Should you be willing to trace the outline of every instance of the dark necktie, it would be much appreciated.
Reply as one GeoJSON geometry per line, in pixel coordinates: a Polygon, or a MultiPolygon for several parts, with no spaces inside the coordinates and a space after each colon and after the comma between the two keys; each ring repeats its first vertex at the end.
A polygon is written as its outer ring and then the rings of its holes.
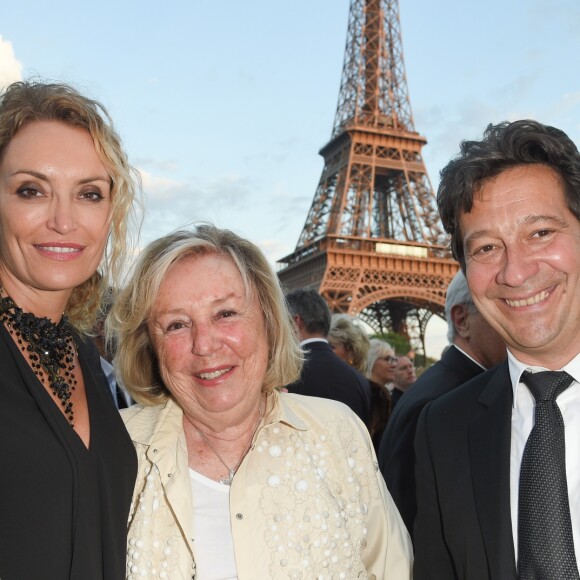
{"type": "Polygon", "coordinates": [[[520,580],[580,580],[574,549],[565,466],[565,446],[564,423],[555,399],[573,382],[573,378],[565,372],[547,372],[533,373],[525,372],[521,379],[528,387],[536,401],[535,423],[525,446],[520,472],[518,518],[518,576],[520,580]]]}

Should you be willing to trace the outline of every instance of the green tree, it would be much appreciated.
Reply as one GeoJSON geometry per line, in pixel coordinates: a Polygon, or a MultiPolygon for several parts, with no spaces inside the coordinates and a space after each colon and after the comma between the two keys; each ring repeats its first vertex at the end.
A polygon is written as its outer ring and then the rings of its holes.
{"type": "Polygon", "coordinates": [[[384,334],[376,334],[371,337],[376,338],[388,342],[394,349],[396,355],[401,356],[405,356],[412,350],[408,338],[401,334],[393,332],[389,332],[384,334]]]}

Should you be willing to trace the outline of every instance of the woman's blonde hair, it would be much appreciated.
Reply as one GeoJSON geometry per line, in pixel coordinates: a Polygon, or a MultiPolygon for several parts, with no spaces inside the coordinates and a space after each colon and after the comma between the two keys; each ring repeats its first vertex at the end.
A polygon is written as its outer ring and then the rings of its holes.
{"type": "Polygon", "coordinates": [[[347,315],[341,314],[336,314],[332,316],[330,331],[329,330],[328,338],[331,344],[335,342],[341,343],[350,355],[349,364],[363,374],[367,372],[367,361],[370,344],[369,339],[364,331],[352,318],[347,315]]]}
{"type": "Polygon", "coordinates": [[[107,340],[116,340],[117,347],[115,363],[121,381],[136,401],[146,405],[162,404],[170,394],[161,379],[156,355],[148,333],[147,323],[160,287],[170,267],[177,262],[190,256],[221,255],[230,258],[238,268],[248,294],[255,291],[264,316],[268,349],[268,363],[262,390],[267,392],[295,381],[299,376],[303,358],[296,329],[290,317],[278,279],[261,251],[252,243],[225,229],[219,229],[212,225],[201,224],[192,231],[181,230],[161,238],[148,245],[140,256],[128,284],[117,296],[107,320],[107,340]]]}
{"type": "Polygon", "coordinates": [[[111,285],[118,282],[123,272],[127,257],[132,252],[134,237],[138,230],[137,208],[140,204],[136,194],[140,191],[138,174],[130,165],[120,139],[113,126],[112,120],[103,105],[82,95],[72,87],[61,83],[46,83],[35,80],[12,83],[0,97],[0,162],[6,149],[17,132],[25,126],[36,121],[56,121],[87,130],[91,136],[98,156],[108,172],[111,180],[111,222],[107,247],[98,272],[73,290],[65,311],[72,324],[80,331],[87,332],[92,330],[103,292],[111,285]]]}

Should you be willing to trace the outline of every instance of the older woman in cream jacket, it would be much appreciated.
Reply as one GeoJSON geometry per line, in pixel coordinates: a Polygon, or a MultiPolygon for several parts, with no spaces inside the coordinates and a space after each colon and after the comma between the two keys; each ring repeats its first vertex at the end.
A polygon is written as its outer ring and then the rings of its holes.
{"type": "Polygon", "coordinates": [[[191,232],[177,232],[151,244],[143,253],[132,279],[114,309],[111,322],[119,337],[118,363],[123,381],[139,404],[123,416],[138,453],[139,472],[129,523],[127,578],[213,579],[342,578],[411,579],[412,554],[408,535],[379,472],[367,429],[347,407],[337,402],[278,392],[279,387],[293,381],[300,371],[301,355],[275,274],[258,248],[228,231],[204,225],[191,232]]]}

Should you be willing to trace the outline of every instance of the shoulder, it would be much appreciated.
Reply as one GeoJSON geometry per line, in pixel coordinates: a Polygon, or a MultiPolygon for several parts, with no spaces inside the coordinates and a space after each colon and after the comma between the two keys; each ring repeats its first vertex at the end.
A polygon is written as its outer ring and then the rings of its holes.
{"type": "Polygon", "coordinates": [[[368,430],[360,419],[347,405],[335,400],[289,393],[280,393],[279,398],[282,411],[282,420],[291,417],[295,418],[300,426],[306,430],[317,429],[334,430],[340,424],[352,426],[359,433],[368,435],[368,430]]]}
{"type": "Polygon", "coordinates": [[[77,349],[79,358],[87,364],[91,370],[96,371],[102,374],[100,354],[95,343],[90,336],[78,332],[74,329],[70,329],[77,349]]]}
{"type": "MultiPolygon", "coordinates": [[[[424,420],[428,422],[434,430],[439,429],[447,430],[452,425],[458,428],[471,422],[474,413],[478,410],[488,407],[498,400],[500,396],[511,390],[507,361],[478,375],[446,394],[429,403],[423,411],[424,420]]],[[[511,398],[502,396],[501,400],[505,401],[511,398]]]]}
{"type": "Polygon", "coordinates": [[[307,414],[311,413],[317,415],[321,413],[334,416],[334,415],[347,416],[351,415],[356,416],[348,406],[338,401],[324,398],[314,397],[290,393],[279,393],[280,401],[282,405],[292,408],[295,412],[299,412],[307,414]]]}

